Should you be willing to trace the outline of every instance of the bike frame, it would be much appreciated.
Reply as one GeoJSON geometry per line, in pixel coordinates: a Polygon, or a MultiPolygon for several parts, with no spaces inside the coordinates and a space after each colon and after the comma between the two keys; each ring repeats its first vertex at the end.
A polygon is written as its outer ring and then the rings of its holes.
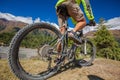
{"type": "Polygon", "coordinates": [[[60,57],[61,61],[59,62],[64,61],[65,57],[68,55],[72,55],[73,57],[74,58],[69,61],[71,62],[76,58],[74,56],[76,55],[74,53],[76,52],[77,46],[73,43],[70,48],[69,51],[71,51],[69,54],[67,50],[68,50],[68,32],[69,34],[68,27],[67,20],[65,20],[65,26],[66,32],[65,30],[64,35],[63,33],[60,39],[59,39],[57,43],[60,43],[58,42],[62,43],[62,47],[60,55],[61,55],[61,59],[60,57]]]}
{"type": "MultiPolygon", "coordinates": [[[[62,47],[60,55],[61,55],[59,63],[60,62],[64,62],[65,57],[69,56],[70,54],[72,58],[72,59],[69,58],[70,63],[71,62],[75,61],[75,53],[77,49],[77,47],[81,46],[75,43],[71,44],[69,51],[68,50],[68,32],[69,34],[68,27],[69,29],[67,22],[67,18],[65,21],[65,26],[66,32],[65,30],[64,34],[62,34],[61,38],[58,40],[57,45],[59,42],[62,43],[62,47]]],[[[85,38],[85,36],[83,34],[83,30],[77,32],[79,32],[78,36],[79,34],[78,38],[79,36],[81,40],[85,38]]],[[[84,49],[84,54],[87,55],[87,49],[86,51],[87,47],[86,43],[87,43],[85,39],[84,41],[84,47],[83,45],[84,49]]],[[[89,25],[88,23],[86,26],[89,25]]]]}

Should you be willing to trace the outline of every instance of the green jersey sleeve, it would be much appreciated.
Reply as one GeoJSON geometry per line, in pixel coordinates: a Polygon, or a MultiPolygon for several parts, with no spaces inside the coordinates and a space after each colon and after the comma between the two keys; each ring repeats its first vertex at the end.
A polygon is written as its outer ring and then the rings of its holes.
{"type": "Polygon", "coordinates": [[[80,5],[81,1],[82,0],[75,0],[78,5],[80,5]]]}
{"type": "Polygon", "coordinates": [[[94,17],[91,7],[89,0],[81,0],[82,4],[84,8],[85,13],[87,17],[89,20],[93,20],[94,18],[94,17]]]}

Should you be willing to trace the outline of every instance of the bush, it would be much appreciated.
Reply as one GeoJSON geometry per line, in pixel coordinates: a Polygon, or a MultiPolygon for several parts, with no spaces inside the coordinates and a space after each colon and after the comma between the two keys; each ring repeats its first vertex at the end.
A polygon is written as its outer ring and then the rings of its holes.
{"type": "Polygon", "coordinates": [[[102,50],[101,48],[97,54],[97,56],[104,57],[108,59],[111,58],[112,55],[110,55],[114,53],[113,52],[110,48],[103,48],[102,50]]]}
{"type": "Polygon", "coordinates": [[[2,43],[8,45],[9,45],[10,42],[15,34],[14,32],[3,32],[5,33],[0,33],[0,43],[2,43]]]}
{"type": "Polygon", "coordinates": [[[104,25],[100,25],[98,30],[95,35],[97,36],[94,38],[94,41],[97,47],[97,56],[103,57],[109,59],[107,58],[115,60],[120,60],[120,50],[118,42],[117,42],[113,36],[106,27],[108,27],[104,25]]]}

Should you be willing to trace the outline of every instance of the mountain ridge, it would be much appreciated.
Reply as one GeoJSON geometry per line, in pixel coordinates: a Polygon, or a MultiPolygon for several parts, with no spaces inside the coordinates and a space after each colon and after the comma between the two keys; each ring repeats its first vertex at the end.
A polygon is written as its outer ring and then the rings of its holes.
{"type": "MultiPolygon", "coordinates": [[[[33,21],[32,17],[26,17],[20,16],[16,16],[12,14],[8,13],[4,13],[0,12],[0,34],[2,32],[6,32],[10,31],[14,28],[16,27],[21,28],[27,25],[38,22],[42,22],[39,17],[34,20],[33,21]]],[[[109,20],[104,22],[104,25],[107,25],[107,27],[112,33],[116,35],[116,31],[115,33],[116,30],[118,34],[119,33],[120,27],[120,17],[114,17],[116,18],[109,19],[109,20]]],[[[97,29],[98,25],[94,27],[86,26],[83,30],[84,34],[86,34],[92,36],[93,36],[93,31],[94,33],[97,29]],[[89,33],[91,34],[88,34],[89,33]]],[[[52,23],[48,21],[45,21],[53,25],[58,28],[59,28],[57,24],[56,23],[52,23]]],[[[119,36],[120,34],[118,35],[117,33],[117,36],[119,36]]]]}
{"type": "Polygon", "coordinates": [[[0,18],[0,27],[1,31],[0,29],[1,34],[3,32],[8,32],[12,30],[12,29],[16,27],[21,28],[29,24],[23,22],[17,21],[8,20],[3,18],[0,18]]]}
{"type": "MultiPolygon", "coordinates": [[[[0,18],[0,33],[4,32],[8,32],[12,31],[15,27],[20,28],[22,28],[26,26],[26,25],[30,25],[28,24],[20,21],[16,21],[8,20],[4,18],[0,18]]],[[[87,28],[83,31],[86,31],[85,35],[88,36],[93,37],[95,32],[97,31],[94,29],[92,29],[92,28],[95,28],[93,27],[92,26],[91,30],[88,28],[87,28]]],[[[111,29],[109,30],[115,37],[119,37],[120,39],[120,29],[111,29]]],[[[58,26],[56,25],[52,23],[52,25],[58,26]]]]}

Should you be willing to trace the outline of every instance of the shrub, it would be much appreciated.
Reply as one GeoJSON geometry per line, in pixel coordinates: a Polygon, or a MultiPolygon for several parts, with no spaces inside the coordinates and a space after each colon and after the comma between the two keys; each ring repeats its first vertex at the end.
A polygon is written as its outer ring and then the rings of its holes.
{"type": "Polygon", "coordinates": [[[109,31],[107,28],[108,27],[104,25],[100,25],[98,30],[95,35],[97,36],[94,38],[94,41],[97,47],[97,56],[98,56],[102,57],[116,60],[120,60],[120,50],[118,42],[117,42],[113,36],[109,31]]]}

